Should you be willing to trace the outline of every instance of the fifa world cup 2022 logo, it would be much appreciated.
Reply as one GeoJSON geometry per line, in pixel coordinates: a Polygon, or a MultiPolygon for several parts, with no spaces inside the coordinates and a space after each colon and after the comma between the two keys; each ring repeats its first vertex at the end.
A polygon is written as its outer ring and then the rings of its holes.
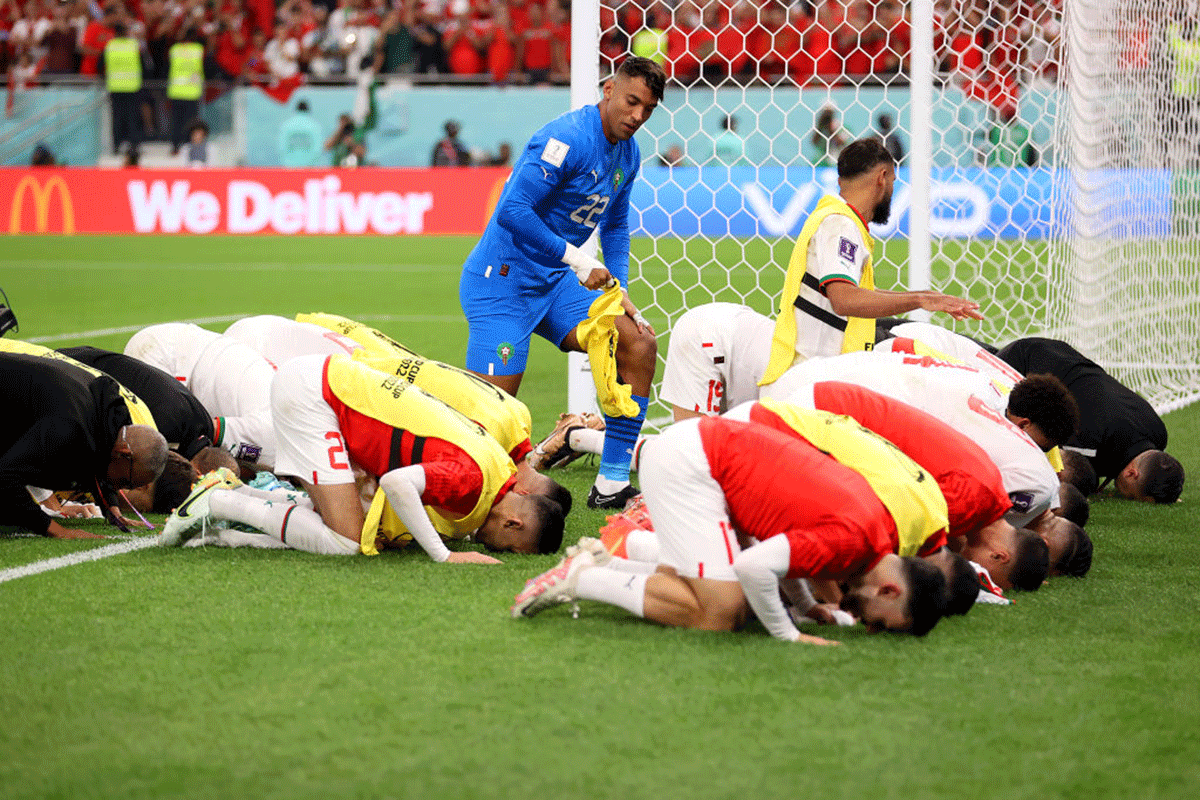
{"type": "Polygon", "coordinates": [[[9,232],[13,234],[21,233],[25,218],[26,196],[31,202],[32,232],[44,233],[49,231],[51,220],[51,200],[57,196],[60,212],[61,232],[65,234],[75,233],[75,217],[72,197],[66,182],[62,176],[54,175],[44,182],[33,175],[26,175],[18,182],[12,198],[9,232]]]}

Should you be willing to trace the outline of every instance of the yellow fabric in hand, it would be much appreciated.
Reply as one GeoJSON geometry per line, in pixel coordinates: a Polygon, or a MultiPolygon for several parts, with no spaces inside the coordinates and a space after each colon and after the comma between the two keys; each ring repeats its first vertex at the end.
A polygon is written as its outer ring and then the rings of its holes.
{"type": "Polygon", "coordinates": [[[592,303],[587,319],[579,324],[576,329],[577,338],[582,348],[587,352],[600,406],[603,412],[610,416],[636,417],[640,412],[638,404],[632,400],[632,387],[619,382],[616,361],[618,338],[615,320],[625,313],[622,304],[624,296],[619,282],[615,282],[603,294],[592,303]]]}

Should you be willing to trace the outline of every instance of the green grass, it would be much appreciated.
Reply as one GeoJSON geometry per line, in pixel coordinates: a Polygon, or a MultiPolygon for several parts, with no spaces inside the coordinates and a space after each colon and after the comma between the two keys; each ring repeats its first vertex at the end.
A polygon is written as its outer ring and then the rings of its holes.
{"type": "MultiPolygon", "coordinates": [[[[924,640],[836,631],[841,648],[787,647],[757,628],[733,636],[663,629],[587,602],[577,620],[560,608],[529,620],[509,620],[506,607],[525,579],[555,563],[553,557],[508,557],[497,567],[438,566],[417,552],[345,560],[285,552],[149,550],[2,583],[0,785],[4,798],[312,797],[487,798],[758,798],[828,796],[1043,798],[1191,798],[1200,795],[1200,618],[1197,613],[1200,514],[1189,486],[1182,503],[1165,509],[1110,499],[1095,503],[1089,529],[1096,543],[1095,567],[1085,580],[1060,579],[1008,608],[985,607],[941,625],[924,640]]],[[[4,239],[0,275],[27,338],[53,337],[174,320],[320,309],[365,319],[428,355],[461,363],[466,330],[457,310],[457,265],[472,243],[463,239],[28,238],[4,239]]],[[[565,358],[537,343],[521,396],[531,406],[537,435],[548,431],[565,401],[565,358]]],[[[1167,415],[1172,449],[1192,476],[1200,476],[1200,406],[1167,415]]],[[[0,537],[0,569],[92,547],[87,543],[0,537]]],[[[593,471],[579,461],[561,474],[579,502],[569,521],[568,540],[594,533],[604,516],[581,507],[593,471]]],[[[120,349],[129,332],[59,340],[120,349]]],[[[689,300],[711,276],[706,267],[686,293],[689,300]]],[[[746,280],[763,253],[747,249],[746,280]]]]}

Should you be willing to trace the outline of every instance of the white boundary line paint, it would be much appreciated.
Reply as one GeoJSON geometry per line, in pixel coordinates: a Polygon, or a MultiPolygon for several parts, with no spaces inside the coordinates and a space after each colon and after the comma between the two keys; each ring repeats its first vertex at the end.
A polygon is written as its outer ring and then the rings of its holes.
{"type": "Polygon", "coordinates": [[[68,555],[47,559],[16,567],[0,570],[0,584],[9,581],[79,564],[124,554],[158,545],[158,535],[140,537],[88,550],[75,552],[68,555]]]}
{"type": "MultiPolygon", "coordinates": [[[[32,343],[45,344],[136,332],[157,323],[148,323],[141,325],[133,325],[79,332],[30,337],[24,340],[32,343]]],[[[436,323],[451,323],[460,322],[465,324],[465,319],[460,316],[444,315],[360,315],[357,319],[365,322],[436,323]]],[[[244,318],[246,314],[238,314],[178,320],[182,322],[203,325],[212,323],[231,322],[244,318]]]]}

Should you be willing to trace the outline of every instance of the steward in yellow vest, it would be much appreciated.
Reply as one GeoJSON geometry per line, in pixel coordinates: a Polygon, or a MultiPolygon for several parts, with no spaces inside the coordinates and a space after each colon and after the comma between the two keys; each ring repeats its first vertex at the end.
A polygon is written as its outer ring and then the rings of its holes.
{"type": "Polygon", "coordinates": [[[112,123],[112,147],[114,153],[122,152],[124,148],[135,149],[145,136],[145,121],[142,115],[141,98],[143,67],[139,41],[127,36],[125,24],[118,22],[113,25],[114,37],[105,44],[102,62],[110,100],[112,123]]]}
{"type": "Polygon", "coordinates": [[[183,34],[184,38],[171,46],[168,52],[168,77],[167,96],[170,102],[171,114],[171,131],[173,150],[178,151],[185,143],[192,125],[199,121],[201,100],[204,92],[204,58],[205,48],[195,30],[190,28],[183,34]]]}
{"type": "Polygon", "coordinates": [[[790,259],[772,341],[770,359],[760,385],[774,383],[792,364],[808,359],[873,348],[875,319],[918,309],[946,312],[956,319],[971,318],[982,319],[976,302],[934,292],[875,291],[872,261],[874,243],[867,228],[867,222],[885,223],[889,219],[896,172],[892,156],[877,138],[863,138],[850,143],[838,157],[839,196],[827,196],[820,201],[802,229],[790,259]]]}

